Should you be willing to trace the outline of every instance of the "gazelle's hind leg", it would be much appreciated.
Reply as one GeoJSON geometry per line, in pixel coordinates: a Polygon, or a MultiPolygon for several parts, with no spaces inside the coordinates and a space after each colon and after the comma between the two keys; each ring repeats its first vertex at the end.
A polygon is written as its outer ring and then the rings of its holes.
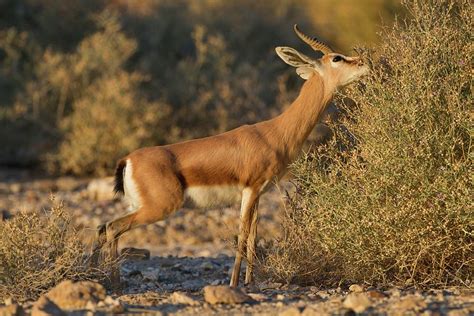
{"type": "MultiPolygon", "coordinates": [[[[164,212],[159,209],[155,210],[149,208],[141,207],[136,211],[109,222],[104,225],[99,226],[99,232],[97,240],[96,252],[99,252],[99,249],[105,246],[105,254],[108,258],[108,260],[116,260],[118,257],[118,240],[121,235],[130,230],[136,227],[153,223],[166,218],[169,212],[164,212]]],[[[119,268],[117,267],[111,271],[110,280],[114,288],[119,288],[120,278],[119,268]]]]}
{"type": "Polygon", "coordinates": [[[245,251],[246,246],[251,224],[251,213],[258,198],[258,195],[254,193],[251,189],[244,189],[242,196],[242,201],[240,219],[239,232],[237,249],[236,256],[232,272],[230,283],[230,287],[237,287],[239,283],[240,270],[241,266],[242,257],[245,251]]]}
{"type": "MultiPolygon", "coordinates": [[[[138,226],[150,224],[164,219],[170,214],[181,207],[183,202],[183,184],[181,180],[174,171],[173,162],[168,153],[157,151],[153,161],[148,161],[140,160],[142,152],[138,151],[129,155],[123,170],[123,187],[126,199],[131,203],[129,204],[139,206],[135,211],[105,224],[105,226],[99,226],[98,235],[96,239],[96,251],[106,245],[110,259],[114,259],[118,257],[118,238],[124,233],[138,226]]],[[[113,284],[121,283],[118,269],[111,274],[113,284]]]]}
{"type": "Polygon", "coordinates": [[[247,242],[247,250],[246,254],[247,260],[247,265],[245,279],[245,285],[250,284],[253,280],[253,273],[254,263],[256,256],[256,241],[257,233],[258,211],[258,199],[251,211],[250,220],[250,229],[247,242]]]}

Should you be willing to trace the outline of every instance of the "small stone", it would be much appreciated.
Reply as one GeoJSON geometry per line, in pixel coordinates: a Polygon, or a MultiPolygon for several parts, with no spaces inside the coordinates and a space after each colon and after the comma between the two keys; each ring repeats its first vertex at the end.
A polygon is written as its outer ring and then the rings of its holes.
{"type": "Polygon", "coordinates": [[[349,291],[355,293],[359,293],[364,291],[364,287],[358,284],[351,284],[353,285],[349,286],[349,291]]]}
{"type": "Polygon", "coordinates": [[[345,299],[343,303],[344,307],[352,310],[357,313],[361,313],[363,312],[372,305],[371,301],[370,300],[365,293],[350,293],[345,299]]]}
{"type": "Polygon", "coordinates": [[[66,315],[55,303],[45,296],[41,296],[34,304],[32,308],[31,315],[32,316],[46,316],[50,315],[59,316],[66,315]]]}
{"type": "Polygon", "coordinates": [[[205,270],[213,270],[215,268],[213,264],[211,262],[207,261],[205,262],[204,262],[198,267],[205,270]]]}
{"type": "Polygon", "coordinates": [[[223,284],[222,280],[217,279],[217,280],[212,281],[210,285],[218,285],[223,284]]]}
{"type": "Polygon", "coordinates": [[[85,306],[84,309],[91,311],[96,311],[97,307],[97,303],[90,301],[88,301],[85,306]]]}
{"type": "Polygon", "coordinates": [[[187,294],[183,292],[177,291],[179,292],[175,292],[171,295],[171,299],[174,304],[181,304],[194,306],[199,305],[199,302],[187,294]]]}
{"type": "Polygon", "coordinates": [[[282,316],[297,316],[301,315],[301,314],[300,310],[296,307],[291,307],[281,312],[277,315],[282,316]]]}
{"type": "Polygon", "coordinates": [[[265,294],[259,293],[248,293],[247,295],[251,297],[254,300],[260,302],[266,301],[268,298],[265,294]]]}
{"type": "Polygon", "coordinates": [[[113,313],[121,313],[125,311],[125,309],[121,302],[119,300],[115,299],[110,296],[107,296],[104,301],[103,301],[107,311],[113,313]]]}
{"type": "Polygon", "coordinates": [[[399,298],[401,296],[401,292],[400,290],[396,288],[391,288],[393,289],[388,290],[388,294],[393,297],[395,298],[399,298]]]}
{"type": "Polygon", "coordinates": [[[112,297],[108,295],[108,297],[107,295],[103,302],[108,305],[111,305],[116,303],[118,301],[112,298],[112,297]]]}
{"type": "Polygon", "coordinates": [[[144,249],[129,247],[122,249],[121,254],[125,259],[132,260],[149,260],[150,258],[150,252],[148,249],[144,249]]]}
{"type": "Polygon", "coordinates": [[[276,296],[276,300],[281,301],[283,301],[285,298],[285,296],[281,294],[277,294],[276,296]]]}
{"type": "Polygon", "coordinates": [[[325,299],[329,298],[331,296],[330,293],[329,293],[326,291],[318,291],[317,293],[316,291],[316,296],[317,294],[320,298],[325,299]]]}
{"type": "Polygon", "coordinates": [[[224,285],[217,286],[213,286],[209,285],[209,286],[204,287],[204,297],[205,301],[211,304],[220,304],[218,303],[227,304],[239,304],[253,301],[252,298],[246,294],[240,289],[234,288],[224,285]]]}

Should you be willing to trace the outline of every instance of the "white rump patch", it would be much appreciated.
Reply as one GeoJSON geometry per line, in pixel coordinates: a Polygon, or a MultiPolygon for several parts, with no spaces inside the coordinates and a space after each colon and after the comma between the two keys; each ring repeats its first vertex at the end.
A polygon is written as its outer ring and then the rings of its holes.
{"type": "Polygon", "coordinates": [[[193,186],[186,189],[184,194],[185,198],[184,206],[187,207],[207,208],[216,207],[224,207],[231,206],[235,204],[240,202],[242,197],[242,187],[235,185],[218,185],[214,186],[193,186]]]}
{"type": "Polygon", "coordinates": [[[137,186],[132,176],[133,170],[131,159],[127,159],[124,173],[123,177],[124,187],[124,192],[125,198],[129,205],[129,210],[134,211],[141,206],[141,200],[137,186]]]}

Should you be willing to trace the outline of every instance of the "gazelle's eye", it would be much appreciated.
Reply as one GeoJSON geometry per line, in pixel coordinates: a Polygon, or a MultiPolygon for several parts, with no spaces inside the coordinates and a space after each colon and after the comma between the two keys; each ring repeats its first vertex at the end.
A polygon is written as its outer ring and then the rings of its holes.
{"type": "Polygon", "coordinates": [[[332,61],[334,62],[338,62],[344,59],[340,56],[335,56],[332,61]]]}

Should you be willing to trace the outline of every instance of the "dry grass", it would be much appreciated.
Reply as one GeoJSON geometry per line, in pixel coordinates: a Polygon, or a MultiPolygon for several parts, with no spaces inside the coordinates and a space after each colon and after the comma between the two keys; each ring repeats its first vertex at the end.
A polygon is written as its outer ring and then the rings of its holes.
{"type": "Polygon", "coordinates": [[[95,268],[91,267],[88,262],[87,248],[79,238],[80,232],[75,229],[68,214],[61,204],[56,203],[49,211],[19,212],[12,219],[0,223],[0,301],[9,297],[22,301],[34,299],[64,279],[81,280],[105,280],[110,269],[116,263],[106,262],[95,268]]]}
{"type": "Polygon", "coordinates": [[[407,5],[410,17],[407,23],[401,22],[383,34],[386,43],[376,52],[381,56],[374,64],[374,71],[363,87],[355,88],[348,94],[360,104],[357,108],[348,109],[350,119],[343,122],[345,128],[334,127],[337,135],[331,144],[306,155],[292,166],[298,193],[289,201],[283,224],[284,234],[270,250],[262,269],[264,273],[280,280],[331,285],[349,282],[362,282],[385,285],[389,284],[425,286],[468,285],[472,282],[474,267],[474,224],[472,174],[472,65],[473,47],[471,38],[472,12],[470,1],[437,0],[433,1],[410,1],[407,5]]]}

